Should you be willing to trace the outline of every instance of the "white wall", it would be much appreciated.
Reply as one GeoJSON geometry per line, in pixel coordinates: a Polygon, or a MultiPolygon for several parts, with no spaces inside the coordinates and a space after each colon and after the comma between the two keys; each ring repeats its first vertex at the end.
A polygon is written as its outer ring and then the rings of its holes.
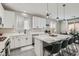
{"type": "Polygon", "coordinates": [[[57,32],[58,33],[62,32],[61,31],[61,23],[62,22],[58,21],[56,26],[57,32]]]}
{"type": "Polygon", "coordinates": [[[68,22],[66,21],[62,21],[61,24],[61,32],[64,33],[68,31],[68,22]]]}

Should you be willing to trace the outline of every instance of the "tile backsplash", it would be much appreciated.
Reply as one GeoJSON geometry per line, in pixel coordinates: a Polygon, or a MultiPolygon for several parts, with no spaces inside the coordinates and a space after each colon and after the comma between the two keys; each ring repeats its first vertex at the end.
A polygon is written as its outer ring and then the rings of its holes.
{"type": "Polygon", "coordinates": [[[14,32],[16,31],[12,28],[0,28],[0,33],[9,33],[14,32]]]}

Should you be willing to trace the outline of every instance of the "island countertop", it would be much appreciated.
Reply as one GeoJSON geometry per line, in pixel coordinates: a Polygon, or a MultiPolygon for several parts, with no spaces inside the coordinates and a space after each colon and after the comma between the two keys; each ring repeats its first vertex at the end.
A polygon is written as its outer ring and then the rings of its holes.
{"type": "Polygon", "coordinates": [[[47,34],[41,34],[43,35],[35,36],[34,37],[34,38],[45,42],[50,43],[61,40],[64,40],[69,37],[69,38],[73,37],[71,35],[67,35],[55,34],[53,34],[58,36],[51,36],[47,34]]]}

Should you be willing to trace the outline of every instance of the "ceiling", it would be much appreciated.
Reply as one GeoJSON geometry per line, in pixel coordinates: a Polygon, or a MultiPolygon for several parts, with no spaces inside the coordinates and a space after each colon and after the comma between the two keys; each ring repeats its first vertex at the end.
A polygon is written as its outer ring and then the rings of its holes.
{"type": "MultiPolygon", "coordinates": [[[[39,16],[44,17],[46,17],[47,4],[45,3],[2,3],[3,7],[6,9],[14,10],[27,13],[27,14],[39,16]]],[[[73,16],[78,17],[79,17],[79,4],[77,3],[69,3],[67,4],[66,2],[65,13],[65,18],[68,19],[73,18],[73,16]]],[[[50,14],[50,18],[55,19],[56,19],[57,15],[57,4],[55,3],[48,3],[48,9],[50,14]]],[[[58,5],[58,12],[60,20],[64,19],[63,18],[63,6],[62,5],[64,4],[60,3],[58,5]]]]}

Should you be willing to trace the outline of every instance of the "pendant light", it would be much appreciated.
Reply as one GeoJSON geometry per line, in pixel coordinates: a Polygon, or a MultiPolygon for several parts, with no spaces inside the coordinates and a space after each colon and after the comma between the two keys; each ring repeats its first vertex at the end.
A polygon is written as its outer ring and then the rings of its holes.
{"type": "Polygon", "coordinates": [[[47,12],[46,17],[47,19],[49,16],[48,4],[47,2],[47,11],[46,14],[47,12]]]}
{"type": "Polygon", "coordinates": [[[59,14],[58,9],[59,11],[58,7],[58,3],[57,5],[57,15],[56,19],[58,20],[59,18],[59,14]]]}
{"type": "MultiPolygon", "coordinates": [[[[46,5],[46,18],[47,22],[49,22],[48,17],[49,19],[49,13],[48,6],[48,2],[46,5]]],[[[49,27],[49,23],[47,23],[46,26],[49,27]]]]}
{"type": "Polygon", "coordinates": [[[65,20],[65,8],[66,4],[61,5],[63,6],[63,18],[64,16],[63,20],[65,20]]]}

